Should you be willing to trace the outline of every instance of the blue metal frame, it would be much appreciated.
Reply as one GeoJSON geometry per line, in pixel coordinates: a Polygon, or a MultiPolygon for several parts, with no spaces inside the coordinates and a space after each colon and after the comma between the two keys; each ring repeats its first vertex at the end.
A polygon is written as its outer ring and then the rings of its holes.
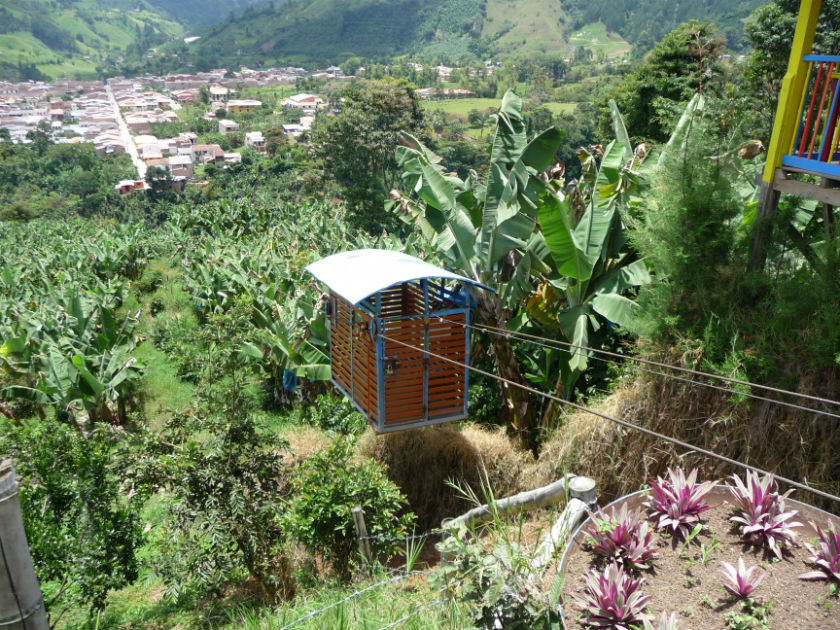
{"type": "Polygon", "coordinates": [[[840,56],[824,55],[814,55],[811,54],[803,56],[803,61],[814,62],[829,62],[840,63],[840,56]]]}
{"type": "MultiPolygon", "coordinates": [[[[385,388],[385,372],[386,342],[383,336],[387,323],[399,321],[425,320],[423,349],[429,353],[431,343],[429,324],[430,318],[457,315],[465,315],[465,365],[470,365],[470,328],[474,304],[469,287],[463,284],[454,289],[447,288],[444,280],[437,284],[422,278],[418,283],[423,291],[423,313],[399,316],[381,317],[382,301],[380,292],[355,305],[350,305],[350,337],[349,344],[350,374],[349,391],[332,377],[331,382],[369,421],[378,434],[423,426],[427,426],[459,420],[468,417],[469,368],[464,368],[464,400],[462,410],[450,414],[434,416],[430,415],[428,393],[429,382],[428,363],[423,368],[423,416],[416,420],[389,425],[385,424],[386,407],[385,388]],[[377,367],[377,398],[376,418],[370,416],[355,399],[355,356],[353,338],[357,318],[354,307],[358,308],[371,317],[369,333],[375,342],[377,367]],[[431,299],[446,301],[459,306],[436,311],[431,310],[431,299]]],[[[336,297],[329,302],[331,310],[329,334],[331,362],[333,344],[332,329],[337,320],[337,301],[344,298],[336,297]]]]}
{"type": "MultiPolygon", "coordinates": [[[[828,127],[829,122],[833,120],[835,112],[837,107],[838,95],[840,92],[840,79],[836,83],[832,100],[832,104],[826,120],[826,126],[820,146],[818,156],[822,156],[827,139],[830,143],[834,137],[834,129],[829,130],[828,127]]],[[[828,156],[830,161],[832,156],[828,156]]],[[[832,80],[829,76],[828,81],[832,80]]]]}
{"type": "Polygon", "coordinates": [[[785,154],[782,158],[782,165],[806,170],[817,174],[830,176],[834,178],[840,178],[840,164],[823,162],[817,159],[811,159],[804,157],[798,157],[785,154]]]}

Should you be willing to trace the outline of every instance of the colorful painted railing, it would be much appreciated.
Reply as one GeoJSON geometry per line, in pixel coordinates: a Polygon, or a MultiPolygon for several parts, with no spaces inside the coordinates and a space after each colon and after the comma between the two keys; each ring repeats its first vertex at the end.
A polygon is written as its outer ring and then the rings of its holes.
{"type": "Polygon", "coordinates": [[[799,125],[788,153],[782,156],[782,165],[802,169],[814,173],[840,178],[840,154],[838,154],[838,142],[840,138],[840,85],[840,56],[807,55],[802,58],[808,64],[808,74],[802,94],[798,113],[799,125]]]}

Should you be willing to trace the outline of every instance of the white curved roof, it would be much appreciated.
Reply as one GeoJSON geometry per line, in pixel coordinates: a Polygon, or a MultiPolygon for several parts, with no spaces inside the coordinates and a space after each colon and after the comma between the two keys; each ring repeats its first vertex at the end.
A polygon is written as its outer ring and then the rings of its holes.
{"type": "Polygon", "coordinates": [[[401,252],[376,249],[359,249],[340,253],[329,256],[307,266],[306,270],[333,291],[353,304],[357,304],[366,298],[391,286],[405,282],[427,278],[440,278],[458,280],[492,291],[493,289],[463,276],[448,271],[401,252]]]}

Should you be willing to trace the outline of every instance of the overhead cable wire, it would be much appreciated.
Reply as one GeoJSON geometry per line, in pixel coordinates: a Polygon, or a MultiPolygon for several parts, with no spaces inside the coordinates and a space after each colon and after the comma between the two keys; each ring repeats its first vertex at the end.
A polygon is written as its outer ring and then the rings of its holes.
{"type": "MultiPolygon", "coordinates": [[[[671,365],[643,358],[626,355],[555,339],[550,339],[517,331],[513,331],[484,324],[469,324],[470,327],[496,332],[511,337],[547,342],[561,346],[579,349],[634,362],[649,365],[663,369],[667,369],[723,381],[734,384],[756,388],[780,394],[832,405],[840,407],[840,401],[825,398],[817,396],[783,389],[742,380],[684,367],[671,365]]],[[[462,326],[467,326],[467,324],[450,320],[444,320],[462,326]]],[[[812,411],[816,413],[824,413],[817,410],[812,411]]]]}
{"type": "MultiPolygon", "coordinates": [[[[710,388],[721,392],[744,397],[794,409],[808,413],[812,413],[833,418],[840,419],[840,414],[762,396],[748,392],[739,391],[702,381],[698,381],[668,373],[636,366],[637,370],[650,374],[669,378],[689,384],[710,388]]],[[[557,350],[561,349],[557,345],[570,345],[574,347],[593,351],[595,353],[607,354],[613,357],[619,357],[627,361],[648,362],[645,360],[630,356],[568,343],[564,341],[538,337],[524,333],[516,333],[512,331],[496,332],[505,330],[482,325],[466,324],[462,322],[440,318],[447,322],[476,330],[484,329],[493,334],[510,338],[518,338],[517,335],[527,336],[522,341],[534,344],[544,348],[557,350]]],[[[622,364],[617,360],[592,355],[591,359],[602,362],[620,365],[622,364]]],[[[685,371],[685,368],[663,364],[668,369],[685,371]]],[[[760,388],[764,386],[750,383],[751,386],[760,388]]],[[[791,395],[798,396],[799,394],[792,392],[787,392],[791,395]]]]}
{"type": "Polygon", "coordinates": [[[383,334],[379,334],[383,339],[425,354],[429,356],[464,368],[485,376],[549,399],[559,403],[594,415],[627,428],[632,429],[681,447],[719,460],[734,466],[749,470],[765,475],[773,474],[776,479],[790,486],[822,497],[840,503],[840,497],[831,494],[811,487],[804,484],[728,457],[689,443],[674,437],[668,436],[610,415],[567,400],[555,395],[540,391],[530,386],[515,382],[500,376],[461,362],[403,342],[383,334]]]}

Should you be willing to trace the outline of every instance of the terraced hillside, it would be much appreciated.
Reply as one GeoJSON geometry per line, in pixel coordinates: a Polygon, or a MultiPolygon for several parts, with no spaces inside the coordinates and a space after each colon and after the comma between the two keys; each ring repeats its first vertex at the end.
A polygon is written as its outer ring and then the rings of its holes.
{"type": "Polygon", "coordinates": [[[52,77],[67,76],[84,78],[98,75],[97,68],[116,61],[133,46],[145,45],[168,40],[181,34],[183,29],[181,25],[148,8],[137,8],[138,3],[125,0],[0,0],[0,78],[19,78],[12,76],[16,67],[33,64],[40,72],[52,77]]]}

